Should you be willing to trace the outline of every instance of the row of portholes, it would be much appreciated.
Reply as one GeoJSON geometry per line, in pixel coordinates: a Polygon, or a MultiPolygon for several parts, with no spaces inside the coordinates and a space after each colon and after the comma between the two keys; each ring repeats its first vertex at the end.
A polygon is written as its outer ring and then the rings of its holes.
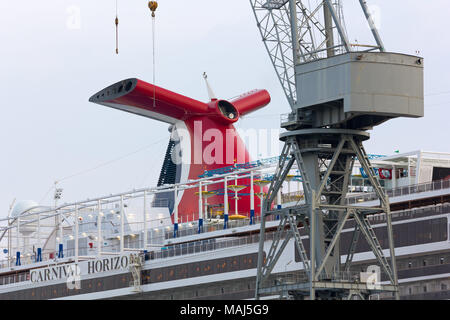
{"type": "Polygon", "coordinates": [[[220,261],[205,261],[201,263],[192,263],[191,267],[189,263],[179,267],[166,268],[168,267],[147,270],[144,271],[142,276],[144,284],[167,281],[190,278],[201,276],[241,270],[245,270],[256,267],[255,262],[258,254],[252,254],[247,256],[241,256],[216,259],[220,261]]]}
{"type": "MultiPolygon", "coordinates": [[[[68,296],[72,294],[78,294],[81,292],[78,290],[74,290],[67,287],[63,288],[63,287],[58,288],[52,287],[47,286],[46,288],[45,286],[38,289],[32,289],[31,292],[27,290],[23,291],[23,295],[21,299],[23,298],[27,299],[32,298],[45,299],[50,298],[54,298],[64,296],[68,296]]],[[[88,281],[87,285],[84,281],[81,289],[88,287],[91,291],[95,286],[97,291],[99,291],[103,288],[103,281],[101,280],[99,281],[94,279],[95,280],[88,281]]],[[[122,284],[127,282],[127,277],[122,275],[121,280],[122,284]]],[[[1,297],[7,297],[8,295],[6,294],[1,297]]]]}
{"type": "MultiPolygon", "coordinates": [[[[177,300],[178,299],[183,296],[183,299],[197,298],[212,297],[209,295],[203,295],[199,294],[199,290],[194,291],[196,292],[189,291],[182,293],[178,293],[177,296],[177,300]]],[[[232,294],[238,292],[243,292],[246,290],[241,288],[239,290],[235,290],[231,288],[227,288],[226,293],[224,287],[220,287],[220,295],[228,294],[232,294]]],[[[246,287],[247,291],[252,291],[253,289],[249,282],[246,287]]],[[[170,300],[174,300],[175,298],[173,294],[170,295],[170,300]]],[[[208,285],[207,289],[211,289],[212,285],[208,285]]],[[[216,295],[212,295],[216,297],[218,296],[216,295]]],[[[218,289],[218,287],[215,288],[218,289]]]]}
{"type": "MultiPolygon", "coordinates": [[[[65,290],[65,294],[66,296],[70,294],[68,293],[78,293],[78,290],[75,289],[75,290],[67,288],[65,290]]],[[[57,289],[53,289],[52,292],[53,295],[51,296],[54,297],[63,296],[64,294],[62,291],[60,296],[59,294],[58,296],[58,291],[57,289]]],[[[40,294],[40,298],[46,298],[47,296],[45,289],[47,287],[43,287],[41,288],[45,290],[42,290],[40,294]]],[[[36,290],[33,290],[31,293],[31,297],[33,297],[33,299],[36,295],[36,290]]],[[[97,288],[101,288],[102,286],[102,282],[98,281],[100,282],[97,282],[97,288]]],[[[91,281],[88,285],[88,289],[92,289],[92,283],[91,281]]]]}

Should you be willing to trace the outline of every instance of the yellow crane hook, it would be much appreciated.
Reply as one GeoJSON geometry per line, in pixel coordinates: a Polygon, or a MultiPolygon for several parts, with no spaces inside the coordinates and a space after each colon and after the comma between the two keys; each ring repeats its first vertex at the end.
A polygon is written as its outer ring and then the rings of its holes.
{"type": "Polygon", "coordinates": [[[158,5],[157,1],[149,1],[148,6],[152,13],[152,17],[155,17],[155,12],[158,6],[158,5]]]}
{"type": "Polygon", "coordinates": [[[118,38],[118,30],[119,20],[117,16],[116,16],[115,20],[116,32],[116,53],[117,55],[119,53],[118,44],[119,46],[118,41],[119,41],[118,38]]]}

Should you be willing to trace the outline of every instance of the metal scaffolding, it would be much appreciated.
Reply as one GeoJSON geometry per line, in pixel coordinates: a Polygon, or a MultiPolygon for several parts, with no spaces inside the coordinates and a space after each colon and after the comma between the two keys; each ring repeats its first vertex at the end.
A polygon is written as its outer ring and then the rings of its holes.
{"type": "Polygon", "coordinates": [[[261,220],[258,267],[256,290],[256,297],[282,290],[283,284],[279,283],[275,287],[267,283],[270,274],[289,241],[293,239],[298,254],[301,258],[309,281],[291,288],[290,294],[296,297],[323,298],[346,298],[354,296],[366,297],[385,290],[397,293],[398,287],[389,201],[373,172],[373,168],[361,142],[370,138],[366,132],[354,130],[338,129],[311,129],[284,133],[281,137],[285,144],[264,204],[264,211],[261,220]],[[358,238],[361,233],[364,237],[389,280],[390,285],[382,285],[372,288],[360,279],[340,279],[339,275],[349,273],[358,238]],[[368,176],[381,203],[381,207],[366,207],[347,204],[346,199],[353,163],[357,159],[367,172],[372,172],[368,176]],[[305,204],[273,210],[276,195],[295,162],[303,178],[302,182],[305,195],[305,204]],[[387,223],[389,244],[390,260],[386,257],[367,217],[372,214],[385,214],[387,223]],[[265,220],[274,214],[281,217],[276,233],[266,256],[264,254],[265,230],[265,220]],[[339,242],[342,231],[345,226],[349,227],[351,220],[355,226],[354,239],[350,248],[341,248],[339,242]],[[308,251],[300,236],[299,226],[305,227],[310,245],[308,251]],[[341,265],[341,252],[347,250],[347,262],[341,265]],[[331,290],[329,286],[331,279],[335,279],[331,290]],[[288,233],[281,242],[286,229],[288,233]],[[350,296],[350,287],[353,292],[350,296]]]}
{"type": "MultiPolygon", "coordinates": [[[[376,59],[381,58],[390,63],[397,59],[386,52],[365,0],[358,1],[372,34],[375,43],[361,46],[349,43],[341,1],[326,0],[314,2],[298,0],[250,0],[262,39],[292,110],[290,115],[282,119],[281,126],[288,130],[280,136],[284,146],[264,204],[261,220],[259,252],[255,298],[259,299],[263,295],[288,292],[291,297],[315,299],[349,299],[354,297],[367,298],[372,294],[384,291],[393,292],[398,299],[398,286],[389,200],[376,177],[372,166],[362,144],[370,135],[365,131],[387,120],[400,116],[421,117],[421,113],[414,114],[401,104],[390,114],[384,110],[393,93],[386,90],[383,102],[369,103],[373,92],[382,95],[373,81],[360,82],[361,63],[371,63],[373,69],[365,71],[381,74],[386,71],[376,59]],[[357,244],[362,238],[367,241],[381,270],[387,277],[389,284],[372,286],[364,279],[348,276],[357,244]],[[380,203],[380,207],[365,207],[348,204],[346,200],[353,164],[357,159],[366,173],[380,203]],[[291,240],[295,242],[295,247],[303,263],[306,278],[292,282],[274,284],[269,281],[270,275],[283,251],[291,240]],[[283,183],[288,180],[289,172],[295,164],[302,179],[305,202],[289,207],[277,208],[274,201],[283,183]],[[389,259],[385,254],[367,217],[379,213],[386,215],[389,249],[389,259]],[[280,222],[270,248],[265,252],[265,220],[275,215],[280,217],[280,222]],[[343,248],[340,240],[343,228],[354,227],[354,236],[348,248],[343,248]],[[304,244],[298,228],[303,226],[310,246],[304,244]],[[346,255],[345,264],[341,260],[341,255],[346,255]],[[359,90],[362,95],[352,94],[359,90]]],[[[420,71],[417,72],[417,83],[411,83],[410,92],[401,92],[404,96],[412,93],[416,86],[420,88],[420,71]]],[[[404,66],[413,70],[422,60],[413,58],[404,66]]],[[[419,93],[418,106],[422,105],[419,93]]]]}

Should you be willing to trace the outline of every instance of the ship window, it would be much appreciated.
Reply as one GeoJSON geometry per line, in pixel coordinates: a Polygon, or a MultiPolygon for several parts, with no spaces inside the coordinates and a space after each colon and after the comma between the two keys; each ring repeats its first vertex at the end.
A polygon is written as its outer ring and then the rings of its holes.
{"type": "Polygon", "coordinates": [[[409,295],[413,294],[412,293],[412,288],[410,288],[412,287],[408,288],[409,295]]]}
{"type": "Polygon", "coordinates": [[[427,291],[427,286],[424,286],[423,288],[423,292],[426,293],[427,291]]]}
{"type": "Polygon", "coordinates": [[[443,283],[441,285],[441,290],[443,291],[447,290],[447,285],[443,283]]]}

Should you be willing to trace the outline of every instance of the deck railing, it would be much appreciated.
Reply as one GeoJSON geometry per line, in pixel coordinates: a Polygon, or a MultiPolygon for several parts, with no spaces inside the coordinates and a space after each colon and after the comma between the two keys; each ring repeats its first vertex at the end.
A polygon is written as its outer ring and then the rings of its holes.
{"type": "MultiPolygon", "coordinates": [[[[208,243],[204,241],[193,242],[187,246],[175,245],[158,250],[153,251],[149,257],[151,260],[160,259],[201,252],[221,249],[255,243],[259,241],[259,235],[253,235],[251,236],[239,237],[239,239],[228,240],[212,243],[208,243]]],[[[434,182],[415,185],[388,190],[387,193],[390,197],[395,196],[399,196],[446,189],[450,189],[450,180],[440,180],[434,182]]],[[[223,222],[219,222],[209,223],[205,221],[203,233],[223,230],[223,222]]],[[[198,226],[193,226],[189,228],[184,227],[179,230],[178,237],[193,236],[198,234],[198,226]]],[[[18,281],[10,279],[22,278],[20,281],[27,281],[21,276],[20,270],[15,273],[17,274],[0,277],[0,285],[18,281]]],[[[374,195],[366,194],[361,196],[349,197],[349,203],[358,203],[364,201],[369,201],[375,199],[374,195]]],[[[230,220],[228,225],[229,229],[244,227],[249,225],[249,219],[241,220],[230,220]]],[[[143,247],[142,238],[139,237],[134,241],[127,240],[126,247],[139,249],[143,247]]],[[[21,258],[22,265],[34,264],[35,259],[35,255],[31,254],[21,258]]],[[[10,266],[15,266],[15,257],[11,261],[5,260],[0,261],[0,269],[4,269],[10,266]]],[[[165,230],[159,241],[173,239],[173,230],[165,230]]],[[[57,260],[47,253],[43,253],[42,260],[54,264],[57,260]]],[[[399,212],[393,212],[394,217],[399,214],[404,215],[412,214],[418,210],[423,210],[419,209],[408,210],[399,212]]],[[[102,252],[115,252],[119,250],[117,246],[104,246],[102,252]]],[[[64,249],[64,257],[71,257],[74,253],[74,249],[64,249]]],[[[91,248],[79,246],[79,253],[86,252],[91,248]]],[[[255,217],[254,221],[255,225],[260,223],[260,217],[255,217]]],[[[270,241],[273,234],[269,232],[266,239],[270,241]]],[[[443,211],[448,212],[448,207],[442,208],[443,211]]],[[[270,219],[274,220],[277,218],[271,215],[270,219]]],[[[152,238],[148,239],[152,244],[152,238]]]]}
{"type": "MultiPolygon", "coordinates": [[[[450,180],[440,180],[432,182],[406,186],[387,190],[385,191],[390,198],[415,194],[432,191],[442,190],[446,189],[450,189],[450,180]]],[[[348,196],[348,204],[354,204],[370,201],[379,199],[375,193],[368,193],[370,194],[356,195],[353,196],[351,195],[348,196]]]]}

